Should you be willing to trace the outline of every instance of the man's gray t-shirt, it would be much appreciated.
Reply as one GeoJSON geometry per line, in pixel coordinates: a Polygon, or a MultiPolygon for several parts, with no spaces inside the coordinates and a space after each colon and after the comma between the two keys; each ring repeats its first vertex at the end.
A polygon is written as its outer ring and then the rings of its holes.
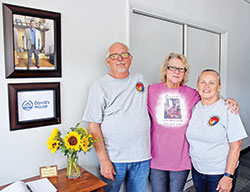
{"type": "Polygon", "coordinates": [[[201,101],[198,102],[194,108],[190,122],[186,132],[187,139],[190,145],[190,154],[192,163],[194,168],[201,173],[206,174],[223,174],[225,170],[227,163],[227,159],[230,148],[230,143],[240,140],[247,137],[247,135],[244,128],[239,115],[237,115],[228,110],[224,100],[220,99],[215,103],[211,105],[202,105],[201,101]]]}
{"type": "Polygon", "coordinates": [[[147,160],[151,158],[150,151],[150,121],[147,109],[147,83],[141,74],[130,74],[126,79],[117,79],[107,74],[93,83],[90,89],[87,104],[83,118],[84,121],[100,123],[101,130],[103,135],[105,146],[108,153],[109,157],[112,162],[135,162],[147,160]]]}

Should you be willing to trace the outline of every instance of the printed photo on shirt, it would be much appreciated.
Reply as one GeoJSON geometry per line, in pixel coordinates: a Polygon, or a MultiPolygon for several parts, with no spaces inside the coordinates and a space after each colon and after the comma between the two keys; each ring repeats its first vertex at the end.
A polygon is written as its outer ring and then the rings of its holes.
{"type": "Polygon", "coordinates": [[[166,101],[164,105],[164,119],[181,119],[182,115],[181,117],[181,113],[180,100],[177,98],[170,98],[166,97],[166,101]]]}
{"type": "Polygon", "coordinates": [[[158,124],[169,127],[176,128],[183,126],[188,120],[187,116],[188,114],[186,102],[185,102],[183,97],[178,93],[166,93],[168,94],[162,93],[164,94],[160,94],[157,100],[157,102],[155,110],[155,114],[157,121],[158,124]]]}

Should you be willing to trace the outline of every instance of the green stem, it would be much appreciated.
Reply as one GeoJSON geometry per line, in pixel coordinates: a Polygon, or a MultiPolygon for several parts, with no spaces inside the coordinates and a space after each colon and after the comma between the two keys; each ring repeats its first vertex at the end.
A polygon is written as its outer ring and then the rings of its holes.
{"type": "Polygon", "coordinates": [[[78,176],[80,172],[79,167],[77,163],[77,162],[74,161],[73,164],[74,168],[76,171],[76,172],[78,176]]]}
{"type": "Polygon", "coordinates": [[[71,154],[69,155],[68,156],[68,160],[67,164],[68,162],[67,169],[67,177],[71,179],[73,178],[77,178],[80,174],[80,170],[78,165],[78,161],[77,163],[78,159],[77,154],[71,154]]]}

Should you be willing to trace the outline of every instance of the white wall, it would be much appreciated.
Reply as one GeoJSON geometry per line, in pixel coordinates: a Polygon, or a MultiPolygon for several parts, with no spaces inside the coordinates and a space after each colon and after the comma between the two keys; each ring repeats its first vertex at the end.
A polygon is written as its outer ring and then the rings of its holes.
{"type": "MultiPolygon", "coordinates": [[[[0,2],[5,3],[53,11],[61,13],[62,27],[62,78],[12,79],[5,79],[5,72],[3,32],[2,9],[2,4],[0,10],[0,98],[0,123],[0,185],[39,174],[39,167],[56,164],[61,168],[66,167],[66,159],[60,151],[52,155],[47,148],[46,142],[51,133],[52,129],[57,127],[66,129],[81,121],[87,97],[89,87],[92,80],[106,73],[107,69],[104,59],[106,49],[113,41],[121,41],[127,43],[126,20],[127,16],[127,2],[123,0],[111,0],[99,1],[95,0],[87,1],[45,0],[41,1],[25,0],[9,0],[0,2]],[[57,81],[61,82],[61,107],[62,125],[56,125],[9,132],[8,99],[7,84],[19,82],[52,82],[57,81]]],[[[96,155],[93,151],[85,155],[81,152],[80,159],[80,165],[95,170],[98,164],[96,155]]],[[[88,124],[82,122],[83,127],[88,124]]]]}
{"type": "MultiPolygon", "coordinates": [[[[56,164],[61,168],[66,167],[66,159],[61,152],[57,152],[53,155],[47,150],[46,141],[53,128],[67,128],[75,124],[81,120],[86,102],[88,90],[91,82],[108,71],[105,64],[104,59],[106,49],[112,42],[117,41],[129,42],[129,34],[128,21],[129,9],[125,0],[109,0],[101,1],[93,0],[89,1],[85,0],[76,0],[72,1],[60,0],[45,0],[41,1],[21,0],[0,1],[6,3],[60,12],[62,16],[62,78],[12,79],[6,79],[5,74],[2,13],[2,7],[0,11],[0,97],[0,131],[0,185],[39,174],[39,167],[56,164]],[[52,82],[57,81],[61,82],[61,98],[62,124],[18,131],[9,132],[8,99],[7,84],[21,82],[52,82]]],[[[163,12],[167,12],[179,18],[188,19],[205,24],[212,25],[228,29],[228,43],[229,47],[227,85],[228,96],[235,98],[239,102],[241,109],[241,117],[250,135],[250,128],[248,100],[250,93],[249,85],[250,77],[249,73],[250,69],[250,55],[248,51],[250,48],[250,27],[248,23],[250,16],[250,5],[241,0],[223,0],[219,1],[215,0],[193,0],[189,1],[183,0],[136,0],[131,2],[132,6],[144,6],[156,11],[163,12]]],[[[88,168],[96,174],[98,161],[95,152],[93,151],[85,156],[81,154],[80,159],[80,163],[83,167],[88,168]]],[[[243,143],[245,147],[250,145],[249,139],[243,143]]],[[[82,122],[82,125],[86,126],[86,122],[82,122]]]]}
{"type": "MultiPolygon", "coordinates": [[[[220,31],[226,34],[228,38],[226,44],[229,46],[222,51],[227,51],[228,58],[222,60],[227,60],[226,65],[221,67],[223,72],[222,76],[227,78],[225,82],[222,86],[226,86],[226,97],[231,97],[238,101],[240,108],[240,114],[248,134],[250,135],[250,119],[249,121],[250,110],[248,105],[250,96],[250,87],[249,83],[250,78],[249,74],[250,68],[250,56],[249,52],[250,44],[250,27],[249,23],[250,13],[250,4],[242,0],[223,0],[219,1],[213,0],[209,1],[205,0],[193,0],[189,1],[181,0],[147,0],[146,4],[144,0],[131,0],[132,7],[164,16],[172,18],[175,20],[183,21],[208,28],[215,29],[215,31],[220,31]]],[[[243,140],[243,148],[250,146],[250,138],[243,140]]]]}

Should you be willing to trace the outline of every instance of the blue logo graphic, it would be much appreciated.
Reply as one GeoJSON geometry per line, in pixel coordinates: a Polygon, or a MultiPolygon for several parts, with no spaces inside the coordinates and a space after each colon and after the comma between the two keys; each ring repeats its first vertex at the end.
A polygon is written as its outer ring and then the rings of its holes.
{"type": "Polygon", "coordinates": [[[30,111],[33,107],[33,102],[30,100],[25,100],[22,104],[22,106],[23,110],[28,111],[30,111]]]}

